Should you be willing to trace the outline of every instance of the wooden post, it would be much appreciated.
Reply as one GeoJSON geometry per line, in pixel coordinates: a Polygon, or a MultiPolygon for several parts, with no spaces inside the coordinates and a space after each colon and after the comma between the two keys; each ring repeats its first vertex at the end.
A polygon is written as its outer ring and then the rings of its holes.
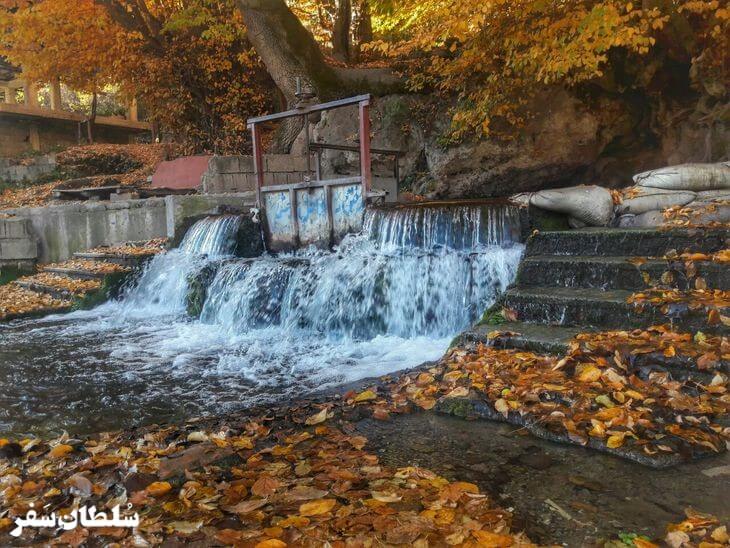
{"type": "Polygon", "coordinates": [[[51,101],[51,110],[62,110],[62,101],[60,80],[56,77],[51,83],[51,93],[50,97],[51,101]]]}
{"type": "Polygon", "coordinates": [[[369,191],[370,193],[372,176],[371,169],[370,132],[369,100],[364,100],[359,103],[360,129],[360,157],[362,184],[363,202],[366,205],[369,191]]]}
{"type": "Polygon", "coordinates": [[[251,123],[249,127],[251,129],[253,149],[254,167],[254,172],[256,179],[256,189],[257,207],[261,208],[263,206],[262,201],[261,188],[264,182],[264,175],[263,156],[261,142],[261,137],[259,129],[255,123],[251,123]]]}

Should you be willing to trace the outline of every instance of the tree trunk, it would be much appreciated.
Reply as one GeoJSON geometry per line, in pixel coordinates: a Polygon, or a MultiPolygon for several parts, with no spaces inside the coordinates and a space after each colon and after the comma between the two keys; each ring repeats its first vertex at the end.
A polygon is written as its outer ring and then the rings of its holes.
{"type": "Polygon", "coordinates": [[[358,56],[359,54],[361,45],[372,41],[373,37],[372,18],[370,8],[369,0],[361,0],[358,14],[356,22],[355,35],[355,39],[358,56]]]}
{"type": "MultiPolygon", "coordinates": [[[[314,100],[324,101],[345,97],[353,94],[377,91],[386,92],[401,88],[403,82],[386,69],[375,69],[339,68],[329,65],[313,36],[309,33],[283,0],[236,0],[247,28],[248,38],[277,86],[283,95],[289,108],[296,104],[295,94],[297,77],[310,84],[316,95],[314,100]]],[[[302,129],[302,119],[294,118],[283,121],[273,146],[275,152],[288,152],[293,142],[302,129]]]]}
{"type": "Polygon", "coordinates": [[[94,126],[97,110],[98,97],[96,91],[92,95],[91,112],[89,117],[87,121],[87,137],[89,145],[94,143],[94,126]]]}
{"type": "Polygon", "coordinates": [[[351,35],[350,31],[352,20],[352,7],[351,0],[338,0],[337,5],[337,9],[332,38],[333,54],[335,58],[348,62],[351,60],[351,35]]]}

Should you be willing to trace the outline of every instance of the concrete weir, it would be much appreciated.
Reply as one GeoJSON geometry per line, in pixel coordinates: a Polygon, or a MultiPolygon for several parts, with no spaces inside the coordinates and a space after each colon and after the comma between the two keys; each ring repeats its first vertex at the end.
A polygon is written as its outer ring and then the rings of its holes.
{"type": "Polygon", "coordinates": [[[0,235],[3,239],[0,248],[0,262],[37,259],[40,264],[68,260],[74,253],[99,246],[112,245],[132,241],[141,241],[159,238],[174,238],[181,228],[187,228],[185,220],[192,217],[216,213],[220,205],[244,210],[252,206],[254,199],[252,191],[227,194],[195,195],[171,195],[164,198],[154,198],[113,202],[88,202],[6,210],[0,212],[9,216],[0,220],[0,235]],[[1,235],[19,223],[25,226],[21,242],[18,238],[9,239],[1,235]],[[17,256],[21,251],[23,256],[17,256]]]}

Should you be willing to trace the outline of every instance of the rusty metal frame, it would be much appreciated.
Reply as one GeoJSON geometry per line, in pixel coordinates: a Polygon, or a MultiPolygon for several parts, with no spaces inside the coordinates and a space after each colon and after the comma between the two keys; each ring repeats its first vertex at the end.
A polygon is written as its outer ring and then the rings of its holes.
{"type": "MultiPolygon", "coordinates": [[[[295,117],[300,117],[304,118],[307,137],[307,148],[309,149],[309,130],[307,120],[310,114],[347,106],[358,105],[359,111],[359,140],[360,166],[361,172],[357,180],[334,184],[362,183],[363,204],[365,204],[371,188],[372,179],[371,160],[369,107],[371,99],[370,93],[349,98],[311,105],[307,105],[283,112],[249,118],[246,123],[252,135],[254,166],[254,170],[257,183],[256,193],[258,206],[261,207],[263,203],[261,198],[262,192],[277,190],[290,190],[313,187],[329,186],[333,183],[326,184],[320,177],[319,165],[317,165],[315,181],[289,184],[285,185],[275,185],[265,186],[264,179],[263,154],[261,140],[260,124],[295,117]]],[[[293,203],[291,207],[295,208],[297,204],[293,203]]]]}

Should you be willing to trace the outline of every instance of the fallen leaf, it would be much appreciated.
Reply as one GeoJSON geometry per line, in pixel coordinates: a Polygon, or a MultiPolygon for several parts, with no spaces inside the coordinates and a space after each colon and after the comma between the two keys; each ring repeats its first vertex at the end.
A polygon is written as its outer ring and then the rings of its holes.
{"type": "Polygon", "coordinates": [[[269,496],[275,493],[277,489],[281,487],[281,482],[274,478],[269,476],[263,476],[255,482],[251,488],[251,492],[255,495],[263,497],[269,496]]]}
{"type": "Polygon", "coordinates": [[[328,415],[328,409],[324,407],[321,411],[311,416],[306,419],[305,424],[310,426],[319,424],[325,421],[329,418],[328,415]]]}
{"type": "Polygon", "coordinates": [[[302,504],[299,509],[300,516],[314,516],[324,514],[330,512],[336,504],[336,499],[322,499],[302,504]]]}
{"type": "Polygon", "coordinates": [[[50,458],[61,458],[66,456],[73,451],[73,447],[69,445],[65,444],[59,444],[50,450],[48,454],[50,458]]]}
{"type": "Polygon", "coordinates": [[[169,492],[172,488],[171,484],[166,481],[162,481],[158,482],[154,482],[147,486],[145,490],[147,494],[153,497],[159,497],[164,495],[169,492]]]}
{"type": "Polygon", "coordinates": [[[359,403],[373,400],[377,399],[377,395],[371,390],[365,390],[357,395],[354,400],[355,403],[359,403]]]}

